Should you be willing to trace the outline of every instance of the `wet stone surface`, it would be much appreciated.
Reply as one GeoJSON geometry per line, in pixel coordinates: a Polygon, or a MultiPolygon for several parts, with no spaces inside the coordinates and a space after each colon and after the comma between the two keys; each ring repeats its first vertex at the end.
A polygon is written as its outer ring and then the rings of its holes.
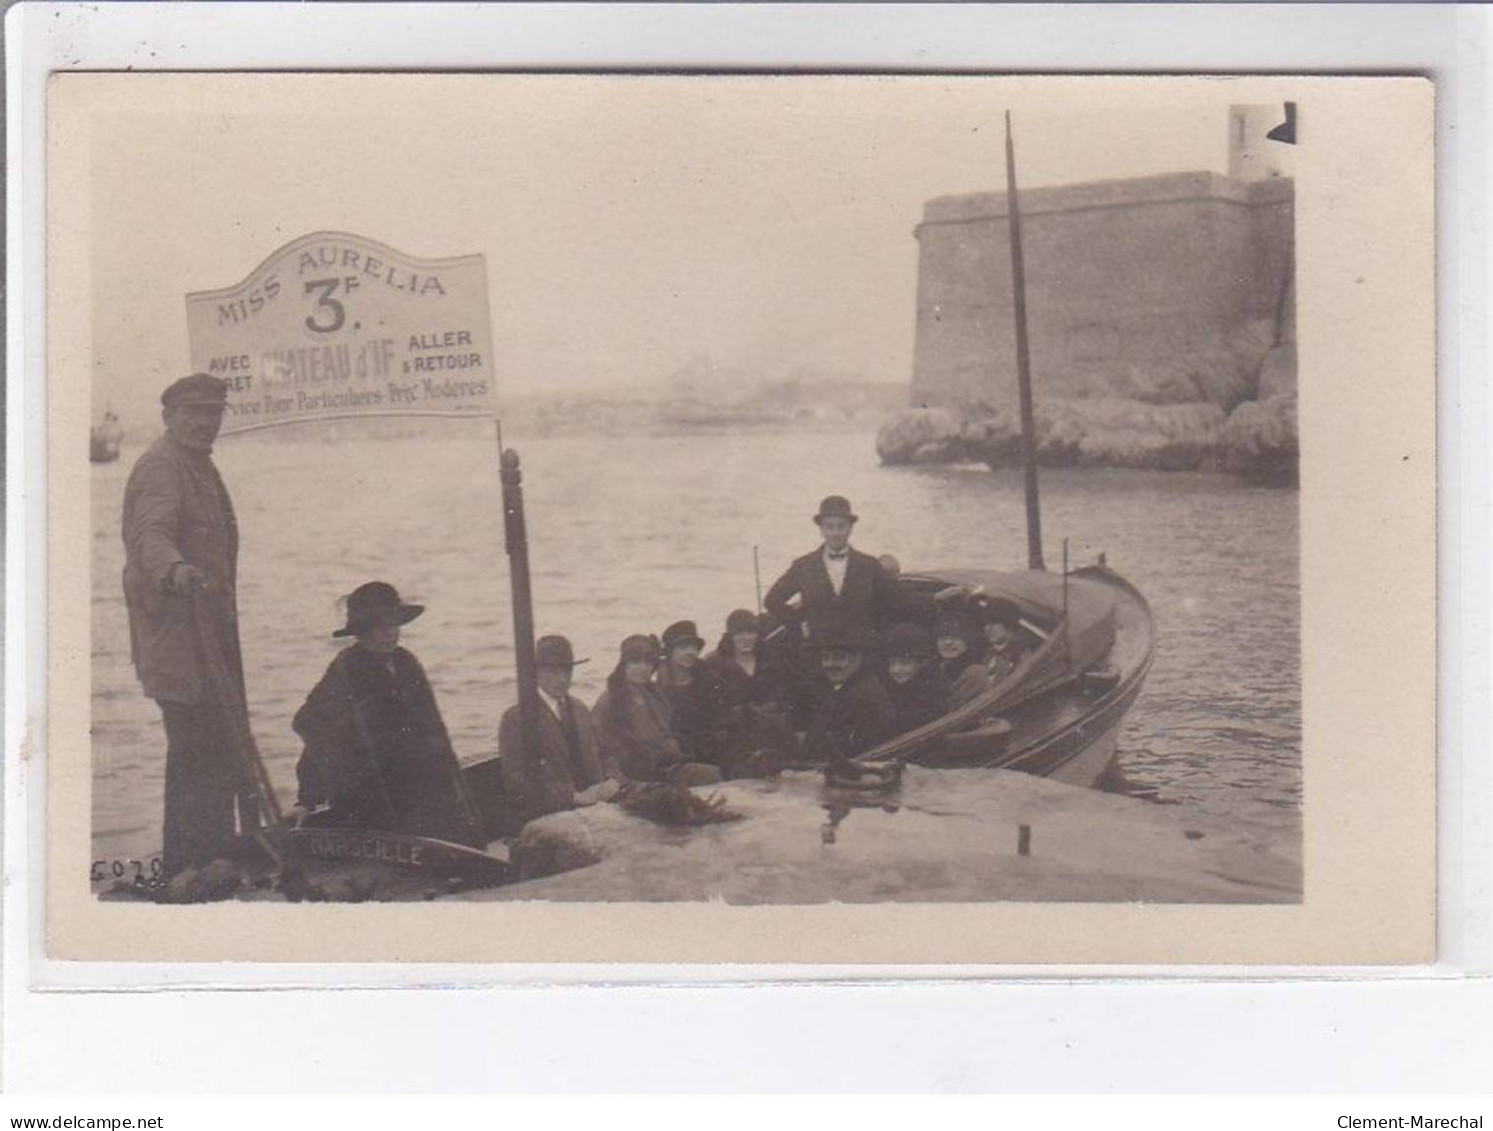
{"type": "Polygon", "coordinates": [[[987,770],[932,770],[909,766],[900,789],[887,793],[827,787],[818,773],[788,773],[776,780],[732,782],[701,792],[718,794],[742,820],[687,829],[664,828],[605,804],[546,817],[527,826],[514,854],[526,879],[513,885],[454,896],[470,900],[647,901],[723,900],[731,904],[909,901],[1103,901],[1290,903],[1301,899],[1301,867],[1295,839],[1276,830],[1220,820],[1195,811],[1068,786],[1017,773],[987,770]]]}

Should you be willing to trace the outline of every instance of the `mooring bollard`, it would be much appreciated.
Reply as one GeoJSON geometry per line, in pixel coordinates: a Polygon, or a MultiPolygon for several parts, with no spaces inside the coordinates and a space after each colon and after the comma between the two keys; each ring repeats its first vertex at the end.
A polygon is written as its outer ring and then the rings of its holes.
{"type": "Polygon", "coordinates": [[[1030,855],[1031,832],[1031,827],[1025,823],[1018,826],[1018,845],[1017,847],[1018,855],[1025,856],[1030,855]]]}

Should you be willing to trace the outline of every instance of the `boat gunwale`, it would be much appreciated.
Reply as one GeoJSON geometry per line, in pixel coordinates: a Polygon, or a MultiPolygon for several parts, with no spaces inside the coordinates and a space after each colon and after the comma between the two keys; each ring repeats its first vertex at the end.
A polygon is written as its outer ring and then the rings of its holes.
{"type": "MultiPolygon", "coordinates": [[[[992,709],[1011,710],[1074,684],[1083,673],[1070,671],[1062,679],[1033,685],[1025,695],[1008,700],[1003,698],[1035,667],[1040,657],[1064,638],[1071,621],[1061,616],[1044,645],[1024,658],[1007,677],[990,690],[917,729],[900,734],[859,755],[856,761],[880,761],[892,758],[906,758],[924,746],[958,730],[992,709]]],[[[1152,666],[1156,649],[1153,612],[1143,593],[1116,572],[1103,563],[1072,569],[1067,577],[1095,582],[1116,590],[1136,604],[1146,628],[1146,649],[1132,670],[1078,718],[1020,748],[986,761],[969,764],[992,768],[1013,768],[1013,763],[1039,753],[1089,725],[1096,716],[1115,709],[1121,720],[1135,700],[1152,666]]],[[[904,575],[905,580],[936,585],[942,579],[937,571],[904,575]]],[[[1023,607],[1033,606],[1033,601],[1013,594],[1000,594],[1023,607]]],[[[1082,748],[1039,774],[1044,777],[1077,755],[1082,748]]],[[[998,574],[1002,571],[960,571],[950,572],[998,574]]]]}

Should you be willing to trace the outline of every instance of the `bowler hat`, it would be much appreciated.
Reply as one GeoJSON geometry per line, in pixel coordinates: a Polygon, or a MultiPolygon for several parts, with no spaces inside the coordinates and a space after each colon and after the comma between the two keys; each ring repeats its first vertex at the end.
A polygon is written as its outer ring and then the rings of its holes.
{"type": "Polygon", "coordinates": [[[931,658],[936,654],[929,632],[921,625],[909,622],[894,625],[886,635],[884,645],[885,654],[890,657],[931,658]]]}
{"type": "Polygon", "coordinates": [[[404,603],[393,586],[383,581],[372,581],[358,587],[346,598],[347,622],[344,627],[333,632],[332,637],[359,636],[378,624],[398,626],[413,620],[424,612],[424,605],[404,603]]]}
{"type": "Polygon", "coordinates": [[[575,660],[572,645],[568,639],[559,635],[547,635],[538,639],[535,646],[535,659],[536,667],[550,666],[555,667],[574,667],[589,661],[585,659],[575,660]]]}
{"type": "Polygon", "coordinates": [[[676,622],[665,629],[662,638],[662,649],[665,654],[669,653],[676,647],[685,643],[693,643],[697,649],[704,649],[705,641],[699,636],[695,622],[685,620],[676,622]]]}
{"type": "Polygon", "coordinates": [[[831,617],[810,623],[806,643],[810,649],[841,649],[849,651],[868,651],[875,646],[875,638],[869,629],[858,621],[848,617],[831,617]]]}
{"type": "Polygon", "coordinates": [[[750,632],[754,633],[760,631],[760,621],[757,615],[746,609],[738,609],[730,613],[726,622],[726,634],[731,635],[750,632]]]}
{"type": "Polygon", "coordinates": [[[842,496],[832,495],[823,499],[814,518],[816,524],[821,523],[823,519],[834,517],[847,519],[853,523],[858,520],[858,516],[853,513],[849,500],[842,496]]]}
{"type": "Polygon", "coordinates": [[[220,406],[225,404],[227,397],[227,381],[204,373],[195,373],[174,382],[163,391],[160,398],[163,406],[170,407],[198,404],[220,406]]]}
{"type": "Polygon", "coordinates": [[[626,637],[622,642],[620,648],[620,658],[623,663],[637,659],[644,659],[654,663],[658,662],[661,650],[659,640],[653,636],[637,634],[626,637]]]}

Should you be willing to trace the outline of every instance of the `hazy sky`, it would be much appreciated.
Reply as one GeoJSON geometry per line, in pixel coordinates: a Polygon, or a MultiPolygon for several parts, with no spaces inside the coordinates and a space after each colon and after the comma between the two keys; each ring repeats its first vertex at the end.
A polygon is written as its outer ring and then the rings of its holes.
{"type": "Polygon", "coordinates": [[[1032,80],[841,78],[581,78],[558,76],[67,76],[60,95],[90,108],[92,131],[95,404],[108,400],[128,423],[155,420],[159,388],[188,369],[184,294],[236,284],[279,245],[314,230],[354,231],[421,258],[480,253],[486,256],[500,393],[656,380],[698,353],[766,375],[804,366],[896,381],[910,378],[917,253],[912,231],[931,196],[1004,188],[1002,111],[1013,110],[1023,186],[1226,166],[1227,81],[1161,88],[1154,82],[1042,85],[1032,80]]]}

